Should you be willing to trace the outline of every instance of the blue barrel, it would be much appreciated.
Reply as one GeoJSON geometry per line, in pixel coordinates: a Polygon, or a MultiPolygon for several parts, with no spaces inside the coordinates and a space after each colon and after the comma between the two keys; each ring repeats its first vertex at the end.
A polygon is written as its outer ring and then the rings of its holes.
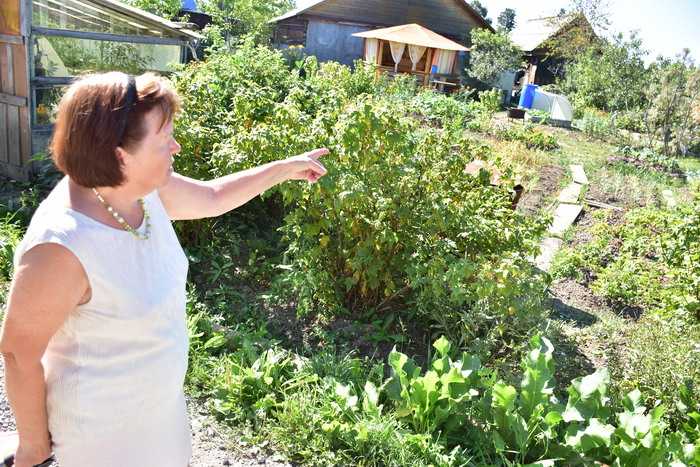
{"type": "Polygon", "coordinates": [[[519,107],[528,109],[532,108],[533,103],[536,91],[539,86],[534,84],[527,84],[523,90],[522,90],[519,103],[519,107]]]}

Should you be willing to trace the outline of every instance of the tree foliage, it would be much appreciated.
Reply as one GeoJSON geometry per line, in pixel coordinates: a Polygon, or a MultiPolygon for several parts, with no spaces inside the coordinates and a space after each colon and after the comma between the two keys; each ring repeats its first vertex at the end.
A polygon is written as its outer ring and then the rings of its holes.
{"type": "Polygon", "coordinates": [[[479,14],[484,20],[490,24],[492,23],[491,19],[487,18],[488,13],[488,9],[478,0],[471,0],[470,4],[479,14]]]}
{"type": "Polygon", "coordinates": [[[650,73],[654,77],[651,81],[652,85],[648,88],[648,97],[650,104],[646,114],[646,122],[649,145],[653,146],[655,141],[660,141],[662,145],[662,150],[665,155],[684,154],[700,141],[700,123],[696,113],[700,99],[700,70],[694,64],[687,49],[674,60],[661,59],[652,65],[650,73]]]}
{"type": "Polygon", "coordinates": [[[268,0],[264,1],[252,0],[207,0],[202,3],[202,10],[212,16],[214,24],[227,36],[240,36],[251,35],[257,42],[268,43],[271,33],[272,27],[269,23],[270,20],[294,8],[295,4],[294,0],[268,0]]]}
{"type": "Polygon", "coordinates": [[[499,15],[497,19],[498,24],[501,29],[507,32],[511,32],[515,28],[516,24],[516,13],[514,9],[510,8],[505,8],[499,15]]]}
{"type": "Polygon", "coordinates": [[[643,60],[648,52],[642,48],[642,40],[633,33],[629,38],[619,35],[608,41],[602,43],[600,47],[591,47],[566,69],[566,79],[561,84],[562,89],[571,97],[575,106],[580,109],[591,107],[608,111],[616,111],[638,109],[646,104],[646,89],[648,85],[648,74],[643,60]]]}
{"type": "Polygon", "coordinates": [[[171,19],[176,16],[176,15],[181,8],[181,0],[125,0],[126,3],[130,5],[144,10],[151,13],[162,17],[166,19],[171,19]]]}
{"type": "Polygon", "coordinates": [[[486,83],[494,83],[503,72],[517,70],[521,65],[522,50],[512,42],[512,41],[505,33],[501,32],[493,33],[485,29],[473,29],[471,33],[472,46],[470,62],[470,66],[467,70],[467,74],[486,83]]]}

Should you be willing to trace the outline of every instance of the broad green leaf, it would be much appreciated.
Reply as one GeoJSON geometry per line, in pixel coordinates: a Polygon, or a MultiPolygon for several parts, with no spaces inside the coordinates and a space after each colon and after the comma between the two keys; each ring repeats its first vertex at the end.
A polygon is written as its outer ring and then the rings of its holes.
{"type": "Polygon", "coordinates": [[[437,350],[441,357],[447,356],[450,350],[451,346],[450,342],[443,336],[442,336],[433,343],[433,347],[437,350]]]}
{"type": "Polygon", "coordinates": [[[205,343],[203,347],[206,350],[219,348],[226,344],[226,337],[222,334],[215,334],[214,336],[208,339],[205,343]]]}

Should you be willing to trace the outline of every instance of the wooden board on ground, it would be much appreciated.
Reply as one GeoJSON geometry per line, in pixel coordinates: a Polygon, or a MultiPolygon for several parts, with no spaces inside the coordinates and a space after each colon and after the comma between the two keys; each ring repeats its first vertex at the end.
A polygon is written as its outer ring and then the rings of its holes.
{"type": "Polygon", "coordinates": [[[553,237],[548,237],[543,240],[540,246],[541,250],[540,255],[535,260],[535,265],[541,270],[547,272],[551,265],[553,259],[556,253],[561,247],[563,243],[563,240],[553,237]]]}
{"type": "Polygon", "coordinates": [[[552,224],[549,229],[549,233],[556,236],[562,235],[574,222],[583,209],[583,206],[579,204],[560,204],[557,208],[554,214],[554,219],[552,224]]]}
{"type": "Polygon", "coordinates": [[[572,183],[563,189],[558,198],[558,201],[561,203],[575,204],[579,202],[581,191],[583,186],[578,183],[572,183]]]}
{"type": "Polygon", "coordinates": [[[586,174],[582,165],[570,165],[570,168],[574,182],[584,185],[588,185],[589,183],[586,174]]]}
{"type": "Polygon", "coordinates": [[[668,207],[672,208],[676,207],[677,203],[674,195],[672,191],[670,190],[664,190],[662,193],[668,207]]]}

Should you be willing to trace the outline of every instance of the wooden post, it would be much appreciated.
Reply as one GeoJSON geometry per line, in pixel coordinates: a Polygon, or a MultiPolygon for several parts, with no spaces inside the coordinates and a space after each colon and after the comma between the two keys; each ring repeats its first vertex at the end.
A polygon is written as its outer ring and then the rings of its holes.
{"type": "Polygon", "coordinates": [[[376,79],[379,79],[381,71],[379,68],[381,66],[383,54],[384,41],[380,39],[378,41],[378,50],[376,60],[376,64],[377,66],[375,72],[376,79]]]}
{"type": "Polygon", "coordinates": [[[424,87],[427,87],[429,85],[430,73],[433,57],[434,52],[435,48],[431,48],[429,49],[428,50],[428,54],[426,62],[425,70],[424,83],[424,87]]]}

